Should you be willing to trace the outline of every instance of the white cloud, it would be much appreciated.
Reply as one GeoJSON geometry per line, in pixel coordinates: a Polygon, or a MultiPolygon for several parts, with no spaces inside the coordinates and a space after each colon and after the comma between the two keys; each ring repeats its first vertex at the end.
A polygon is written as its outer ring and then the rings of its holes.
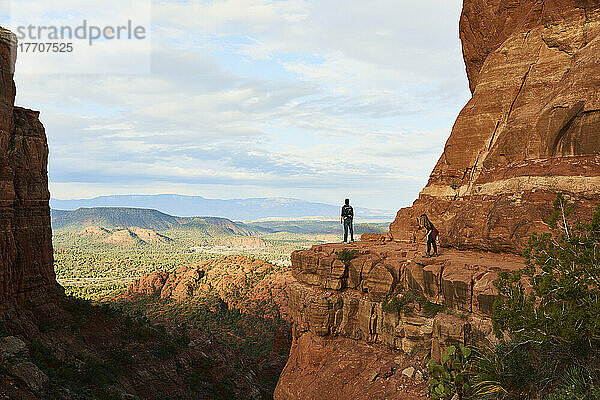
{"type": "MultiPolygon", "coordinates": [[[[439,155],[456,114],[468,95],[457,35],[459,0],[385,1],[366,3],[331,1],[218,0],[209,2],[153,2],[152,74],[123,75],[53,75],[17,74],[18,103],[41,110],[51,146],[50,180],[54,196],[65,198],[123,192],[156,193],[165,190],[223,198],[250,196],[257,193],[312,198],[330,202],[350,191],[368,207],[400,208],[414,200],[439,155]]],[[[68,11],[68,1],[53,6],[58,14],[68,11]]],[[[99,60],[78,58],[82,68],[99,60]]],[[[48,7],[35,0],[31,7],[48,7]]]]}

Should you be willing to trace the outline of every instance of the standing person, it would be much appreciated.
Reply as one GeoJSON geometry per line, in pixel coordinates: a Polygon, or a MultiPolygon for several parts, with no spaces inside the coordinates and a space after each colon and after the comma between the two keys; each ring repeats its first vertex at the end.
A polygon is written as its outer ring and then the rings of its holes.
{"type": "Polygon", "coordinates": [[[348,234],[348,230],[350,231],[351,239],[352,243],[354,241],[353,236],[353,215],[354,217],[353,207],[349,203],[349,199],[345,199],[345,203],[342,207],[341,212],[341,222],[344,227],[344,238],[343,243],[347,243],[348,234]]]}
{"type": "Polygon", "coordinates": [[[426,214],[422,214],[417,220],[419,224],[419,227],[422,227],[426,229],[426,234],[423,240],[427,237],[427,252],[425,257],[431,257],[430,251],[432,246],[434,251],[433,258],[438,256],[437,246],[436,241],[439,234],[438,230],[434,226],[428,218],[426,214]]]}

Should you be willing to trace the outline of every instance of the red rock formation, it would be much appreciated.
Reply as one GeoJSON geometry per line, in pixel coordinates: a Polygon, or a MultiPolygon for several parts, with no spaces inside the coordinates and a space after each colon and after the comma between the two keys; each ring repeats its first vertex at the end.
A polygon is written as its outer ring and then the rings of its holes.
{"type": "Polygon", "coordinates": [[[396,357],[383,347],[342,338],[335,339],[310,335],[303,335],[299,339],[284,371],[277,390],[276,398],[293,398],[309,400],[343,400],[352,399],[379,400],[383,399],[414,400],[427,399],[427,386],[422,380],[417,384],[401,372],[409,365],[405,359],[396,357]],[[294,375],[299,369],[304,372],[293,380],[285,379],[289,375],[294,375]],[[323,381],[315,378],[326,374],[330,379],[323,381]]]}
{"type": "Polygon", "coordinates": [[[54,292],[57,288],[54,275],[52,250],[47,169],[48,148],[44,128],[38,118],[40,113],[14,106],[15,86],[12,78],[16,51],[16,38],[8,31],[0,28],[0,205],[0,305],[16,300],[35,300],[49,291],[54,292]]]}
{"type": "Polygon", "coordinates": [[[523,260],[515,255],[452,250],[446,249],[438,258],[422,258],[423,246],[392,242],[362,241],[350,245],[334,244],[313,246],[313,249],[294,252],[292,258],[294,276],[297,281],[291,284],[289,290],[289,302],[290,314],[294,322],[293,339],[290,359],[281,376],[275,395],[275,399],[317,398],[315,393],[335,387],[343,388],[330,398],[350,398],[361,390],[375,394],[370,398],[395,393],[391,398],[409,398],[417,382],[399,383],[402,369],[396,369],[379,381],[368,379],[367,369],[383,368],[390,358],[422,370],[422,363],[410,359],[409,354],[430,354],[439,361],[443,349],[452,344],[462,343],[482,345],[490,345],[495,342],[490,316],[496,292],[493,282],[501,270],[511,271],[523,267],[523,260]],[[335,361],[344,350],[355,353],[368,352],[361,356],[371,360],[368,368],[356,366],[348,372],[335,361]],[[395,297],[400,298],[408,293],[412,298],[408,306],[398,311],[384,305],[395,297]],[[346,264],[337,259],[343,249],[355,252],[356,257],[346,264]],[[374,354],[388,354],[384,357],[369,358],[374,354]],[[401,391],[388,390],[403,386],[401,391]]]}
{"type": "MultiPolygon", "coordinates": [[[[366,360],[374,349],[402,357],[423,350],[439,360],[444,347],[457,343],[484,345],[494,343],[490,318],[496,292],[493,283],[500,270],[514,270],[524,265],[520,257],[510,253],[519,252],[532,232],[549,229],[543,221],[550,213],[556,192],[562,192],[573,201],[580,217],[588,217],[600,199],[600,1],[577,0],[465,0],[460,22],[460,33],[472,97],[457,118],[443,153],[414,205],[399,211],[387,235],[365,235],[360,243],[349,245],[322,245],[292,254],[293,271],[297,281],[290,286],[290,310],[295,325],[290,358],[275,391],[275,400],[313,398],[319,393],[330,393],[332,398],[352,398],[359,388],[375,387],[358,365],[351,375],[326,360],[361,350],[366,360]],[[445,246],[439,258],[420,258],[425,248],[417,243],[425,232],[417,232],[416,217],[425,212],[440,231],[440,243],[445,246]],[[410,292],[422,299],[398,310],[383,306],[395,298],[400,299],[410,292]],[[357,256],[346,265],[337,259],[342,248],[356,251],[357,256]]],[[[385,387],[398,385],[397,372],[382,378],[385,387]]],[[[378,395],[382,398],[405,398],[407,390],[378,395]]],[[[383,359],[368,368],[384,367],[383,359]]]]}
{"type": "Polygon", "coordinates": [[[288,297],[286,289],[293,279],[290,269],[282,269],[262,260],[256,260],[241,256],[229,256],[203,261],[197,265],[183,266],[174,271],[167,272],[157,271],[135,281],[128,286],[127,292],[128,296],[140,294],[147,296],[158,296],[162,299],[170,299],[189,302],[196,300],[200,300],[210,294],[216,294],[225,301],[232,308],[254,312],[254,303],[261,302],[275,304],[280,317],[288,321],[288,297]]]}
{"type": "Polygon", "coordinates": [[[597,62],[600,51],[600,3],[596,1],[572,0],[551,0],[547,1],[465,0],[460,22],[460,33],[467,72],[473,97],[462,110],[428,183],[412,207],[400,211],[390,229],[390,236],[395,240],[412,240],[415,226],[414,219],[423,212],[427,213],[440,230],[442,244],[463,248],[474,248],[495,251],[520,251],[531,233],[545,228],[542,218],[546,215],[557,190],[566,194],[575,202],[580,212],[587,215],[600,197],[600,98],[597,91],[600,86],[600,67],[597,62]]]}

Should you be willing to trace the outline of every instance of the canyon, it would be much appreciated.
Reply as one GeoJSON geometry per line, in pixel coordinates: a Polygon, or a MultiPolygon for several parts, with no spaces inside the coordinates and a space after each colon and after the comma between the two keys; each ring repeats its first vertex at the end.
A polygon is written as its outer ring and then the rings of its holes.
{"type": "MultiPolygon", "coordinates": [[[[269,364],[257,369],[254,361],[234,349],[222,345],[212,334],[195,329],[186,329],[173,325],[150,324],[143,318],[123,314],[106,307],[94,306],[83,300],[66,296],[61,286],[57,284],[54,269],[47,168],[49,151],[45,131],[38,112],[14,106],[16,87],[13,79],[18,39],[9,31],[0,27],[0,363],[0,398],[15,399],[173,399],[266,398],[273,389],[265,389],[260,375],[269,364]]],[[[135,233],[148,241],[156,239],[152,231],[136,229],[135,233]]],[[[83,234],[104,234],[101,229],[83,234]]]]}
{"type": "Polygon", "coordinates": [[[549,231],[546,221],[557,193],[563,193],[581,218],[589,218],[600,199],[600,84],[600,2],[580,0],[464,0],[459,29],[466,69],[472,97],[459,114],[444,149],[425,186],[411,207],[400,209],[387,234],[363,236],[360,243],[321,245],[292,254],[292,267],[295,280],[290,286],[289,307],[294,324],[291,354],[274,394],[276,400],[329,398],[402,399],[426,398],[427,391],[418,379],[406,379],[405,366],[410,365],[416,371],[423,370],[423,362],[416,355],[424,353],[439,361],[442,351],[453,343],[489,347],[496,342],[490,317],[496,292],[493,282],[501,271],[513,271],[525,265],[520,255],[532,233],[549,231]],[[440,232],[440,257],[425,258],[417,217],[426,213],[440,232]],[[391,309],[394,300],[404,306],[391,309]],[[353,362],[363,358],[364,364],[353,362]]]}
{"type": "MultiPolygon", "coordinates": [[[[500,271],[512,271],[524,266],[520,253],[532,232],[545,232],[555,193],[562,192],[574,205],[578,215],[586,219],[600,200],[600,35],[600,2],[593,0],[464,0],[459,30],[472,98],[460,112],[444,149],[426,185],[412,206],[399,210],[387,234],[367,234],[357,243],[319,245],[292,254],[292,279],[265,283],[265,289],[287,287],[284,311],[293,322],[291,352],[275,389],[274,399],[369,398],[421,399],[427,397],[423,363],[429,356],[438,360],[446,347],[458,343],[488,347],[495,342],[490,317],[496,291],[493,283],[500,271]],[[440,231],[440,256],[426,259],[416,218],[425,212],[440,231]]],[[[158,328],[68,299],[56,282],[53,265],[47,169],[48,145],[38,112],[15,106],[14,72],[17,40],[11,32],[0,28],[0,332],[0,357],[7,369],[0,371],[0,393],[7,398],[77,398],[56,370],[89,381],[88,369],[106,371],[109,378],[102,387],[90,384],[94,398],[106,398],[108,392],[127,398],[162,399],[176,394],[179,398],[264,397],[252,361],[233,351],[219,346],[212,336],[196,330],[188,333],[186,341],[174,326],[158,328]],[[106,364],[120,350],[119,365],[106,364]],[[227,365],[234,358],[240,363],[237,372],[227,365]]],[[[186,300],[199,282],[198,268],[186,267],[167,275],[154,275],[133,285],[130,290],[186,300]]]]}

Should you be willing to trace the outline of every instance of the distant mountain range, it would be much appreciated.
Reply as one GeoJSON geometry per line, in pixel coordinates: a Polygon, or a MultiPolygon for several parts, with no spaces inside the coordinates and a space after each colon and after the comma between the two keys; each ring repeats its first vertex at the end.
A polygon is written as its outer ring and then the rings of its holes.
{"type": "MultiPolygon", "coordinates": [[[[92,208],[81,208],[74,210],[59,210],[51,209],[52,230],[78,232],[92,226],[105,228],[127,228],[136,227],[155,231],[178,230],[191,230],[211,236],[235,235],[244,236],[254,236],[266,233],[284,232],[306,234],[318,234],[341,233],[342,229],[339,222],[334,220],[325,221],[308,219],[300,220],[274,221],[258,221],[250,223],[237,222],[226,218],[216,217],[177,217],[152,209],[116,207],[96,207],[92,208]]],[[[382,233],[387,232],[388,222],[383,223],[356,223],[354,229],[356,237],[366,232],[382,233]]]]}
{"type": "MultiPolygon", "coordinates": [[[[184,217],[197,216],[214,216],[228,218],[234,220],[253,220],[276,217],[289,218],[299,218],[312,216],[327,217],[335,217],[339,215],[341,206],[312,202],[289,198],[259,198],[237,199],[209,199],[198,196],[188,196],[172,194],[163,194],[159,195],[113,195],[96,197],[91,199],[81,199],[67,200],[51,199],[50,204],[54,210],[73,210],[83,207],[124,207],[152,209],[165,213],[184,217]]],[[[355,207],[355,214],[359,219],[380,220],[392,220],[396,212],[388,210],[379,210],[355,207]]]]}
{"type": "MultiPolygon", "coordinates": [[[[339,220],[335,221],[305,220],[289,220],[287,221],[260,221],[248,223],[248,226],[258,230],[265,230],[272,233],[279,232],[285,232],[303,234],[330,234],[337,233],[341,234],[343,229],[339,220]]],[[[358,223],[354,224],[354,234],[355,238],[359,238],[364,233],[384,233],[388,231],[389,222],[383,223],[358,223]]]]}
{"type": "Polygon", "coordinates": [[[176,217],[151,209],[102,207],[94,208],[80,208],[76,210],[51,210],[51,221],[53,230],[66,231],[79,231],[90,226],[97,226],[105,228],[124,227],[135,227],[157,231],[162,231],[170,229],[193,229],[209,235],[231,235],[252,236],[267,231],[256,227],[251,227],[243,223],[235,222],[225,218],[211,217],[176,217]]]}

